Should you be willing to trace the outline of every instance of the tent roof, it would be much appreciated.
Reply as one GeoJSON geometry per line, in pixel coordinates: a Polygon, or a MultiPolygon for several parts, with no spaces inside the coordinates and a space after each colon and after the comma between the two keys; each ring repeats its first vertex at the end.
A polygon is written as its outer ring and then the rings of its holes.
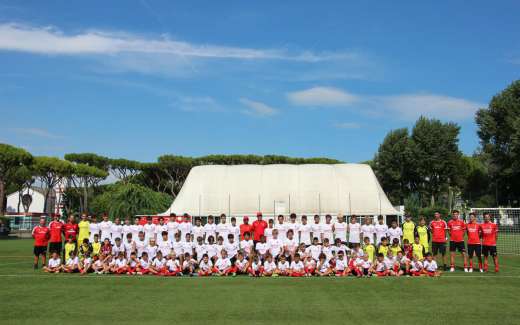
{"type": "Polygon", "coordinates": [[[293,165],[277,164],[275,165],[213,165],[199,166],[192,168],[181,190],[169,209],[161,215],[188,213],[193,216],[217,215],[223,213],[236,216],[253,215],[260,211],[264,214],[271,215],[295,213],[299,215],[327,214],[366,215],[393,215],[398,214],[384,193],[370,166],[365,164],[319,164],[293,165]]]}

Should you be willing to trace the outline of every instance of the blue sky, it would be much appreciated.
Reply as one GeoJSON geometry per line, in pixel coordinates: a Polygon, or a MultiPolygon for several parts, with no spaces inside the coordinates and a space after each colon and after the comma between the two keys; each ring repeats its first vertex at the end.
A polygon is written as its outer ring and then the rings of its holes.
{"type": "Polygon", "coordinates": [[[516,1],[402,1],[396,2],[364,1],[186,1],[119,1],[89,1],[80,3],[68,1],[0,1],[0,141],[24,147],[35,154],[60,156],[68,152],[94,152],[109,156],[151,161],[161,154],[200,155],[223,153],[279,154],[304,157],[324,156],[354,163],[371,159],[387,132],[392,129],[412,126],[419,114],[455,122],[461,126],[460,146],[464,153],[471,154],[478,146],[473,112],[488,103],[491,97],[520,76],[520,44],[518,40],[520,3],[516,1]]]}

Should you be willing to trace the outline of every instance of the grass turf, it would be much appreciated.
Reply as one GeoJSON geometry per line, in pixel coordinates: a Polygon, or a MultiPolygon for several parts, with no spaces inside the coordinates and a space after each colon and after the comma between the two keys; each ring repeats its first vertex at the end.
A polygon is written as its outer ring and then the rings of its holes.
{"type": "Polygon", "coordinates": [[[0,320],[1,324],[16,323],[42,324],[51,323],[177,323],[250,324],[269,323],[302,324],[311,323],[330,324],[334,323],[421,324],[519,324],[518,293],[520,286],[520,256],[501,256],[501,272],[497,274],[464,273],[460,271],[437,278],[370,278],[366,279],[342,278],[191,278],[135,277],[102,275],[51,275],[32,269],[32,240],[1,240],[0,245],[0,274],[2,310],[0,320]]]}

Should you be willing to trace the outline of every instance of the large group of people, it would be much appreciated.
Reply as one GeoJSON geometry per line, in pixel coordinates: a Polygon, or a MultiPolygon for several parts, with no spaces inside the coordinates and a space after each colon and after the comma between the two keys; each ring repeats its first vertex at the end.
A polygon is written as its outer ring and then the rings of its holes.
{"type": "Polygon", "coordinates": [[[339,215],[334,221],[331,215],[325,215],[324,220],[316,214],[310,223],[307,216],[292,214],[286,219],[283,215],[265,221],[261,213],[257,214],[255,222],[250,223],[248,217],[243,217],[243,223],[238,225],[234,216],[230,220],[223,214],[218,217],[218,224],[213,216],[208,216],[205,225],[199,217],[193,220],[189,215],[152,218],[126,218],[123,223],[119,217],[111,221],[105,214],[99,222],[95,216],[82,215],[78,223],[72,215],[65,223],[56,215],[48,225],[46,218],[42,217],[32,233],[34,240],[34,269],[38,268],[41,257],[43,271],[51,273],[80,273],[177,276],[229,276],[233,275],[302,277],[307,276],[354,276],[359,277],[382,276],[439,276],[447,267],[446,245],[449,238],[450,264],[449,271],[455,272],[455,259],[457,251],[462,255],[464,272],[474,272],[473,258],[477,259],[479,272],[488,272],[488,256],[492,256],[496,273],[499,269],[496,247],[498,229],[489,214],[484,214],[484,222],[478,223],[475,214],[470,214],[468,224],[461,219],[459,211],[454,210],[446,223],[438,211],[428,225],[425,217],[420,216],[417,225],[408,215],[400,226],[395,220],[388,227],[383,216],[348,217],[339,215]],[[51,256],[47,262],[47,250],[51,256]],[[443,265],[437,265],[441,258],[443,265]]]}

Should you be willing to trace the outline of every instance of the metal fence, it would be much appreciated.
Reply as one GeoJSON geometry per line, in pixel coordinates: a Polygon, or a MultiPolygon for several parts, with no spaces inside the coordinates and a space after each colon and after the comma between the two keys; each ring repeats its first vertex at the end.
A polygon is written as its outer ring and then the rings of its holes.
{"type": "MultiPolygon", "coordinates": [[[[476,214],[478,222],[483,222],[483,216],[486,212],[490,214],[493,222],[497,224],[499,231],[497,241],[497,249],[500,254],[509,254],[520,255],[520,208],[470,208],[470,212],[474,212],[476,214]]],[[[469,220],[469,213],[465,217],[467,223],[469,220]]]]}

